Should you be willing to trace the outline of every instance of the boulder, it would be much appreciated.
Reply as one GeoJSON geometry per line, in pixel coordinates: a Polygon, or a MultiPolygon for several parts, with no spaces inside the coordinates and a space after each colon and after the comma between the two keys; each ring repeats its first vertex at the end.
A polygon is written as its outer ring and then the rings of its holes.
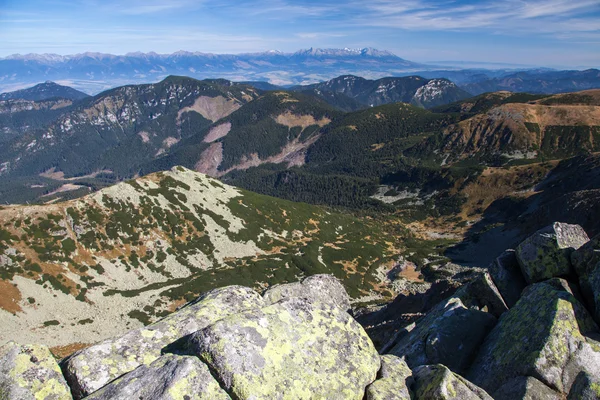
{"type": "Polygon", "coordinates": [[[457,297],[460,298],[464,305],[470,308],[486,309],[491,314],[498,318],[505,312],[509,309],[508,308],[502,296],[493,281],[489,273],[484,272],[475,279],[458,290],[453,297],[457,297]]]}
{"type": "Polygon", "coordinates": [[[380,367],[380,357],[364,330],[350,315],[339,308],[322,302],[296,298],[288,298],[264,308],[227,317],[190,336],[190,349],[207,363],[223,387],[236,399],[311,399],[315,398],[332,399],[363,399],[366,386],[373,382],[380,367]]]}
{"type": "Polygon", "coordinates": [[[587,235],[581,226],[555,222],[555,223],[538,231],[521,243],[516,249],[516,256],[526,281],[530,283],[538,282],[556,277],[566,276],[569,275],[572,269],[571,260],[571,253],[585,244],[589,239],[587,235]]]}
{"type": "Polygon", "coordinates": [[[519,264],[514,250],[507,250],[495,259],[490,265],[488,269],[494,283],[501,295],[507,307],[513,307],[520,297],[523,290],[527,285],[519,264]]]}
{"type": "Polygon", "coordinates": [[[489,313],[465,307],[460,298],[454,297],[440,303],[424,317],[416,323],[416,327],[398,341],[395,346],[390,349],[389,353],[400,357],[404,357],[408,365],[413,369],[419,365],[436,364],[444,364],[453,371],[461,373],[470,363],[483,340],[496,323],[496,318],[489,313]]]}
{"type": "Polygon", "coordinates": [[[594,315],[597,322],[600,321],[600,289],[599,283],[600,281],[600,235],[597,235],[577,250],[572,253],[571,260],[578,278],[581,290],[587,304],[594,315]]]}
{"type": "Polygon", "coordinates": [[[520,376],[530,376],[539,380],[547,386],[563,395],[567,393],[577,374],[584,369],[595,375],[600,374],[600,354],[593,349],[600,349],[600,344],[587,336],[597,332],[597,327],[581,303],[567,290],[568,284],[563,280],[557,278],[527,287],[518,303],[505,314],[485,340],[466,377],[477,385],[492,393],[510,380],[520,376]]]}
{"type": "Polygon", "coordinates": [[[264,302],[261,296],[249,288],[238,286],[229,286],[207,292],[194,301],[161,320],[143,328],[133,330],[120,337],[109,339],[75,353],[62,362],[63,371],[76,398],[81,398],[97,390],[111,381],[143,364],[149,364],[161,356],[161,350],[170,344],[229,315],[263,307],[264,302]]]}
{"type": "Polygon", "coordinates": [[[54,357],[46,346],[40,345],[21,345],[14,342],[9,342],[0,348],[0,399],[39,400],[56,400],[71,399],[71,392],[54,357]]]}
{"type": "Polygon", "coordinates": [[[307,277],[300,282],[276,285],[273,286],[266,291],[263,296],[267,304],[272,304],[287,298],[306,298],[327,303],[337,306],[343,310],[348,312],[351,310],[350,299],[345,289],[338,279],[332,275],[324,274],[320,274],[307,277]]]}
{"type": "Polygon", "coordinates": [[[494,400],[484,390],[478,387],[461,376],[452,372],[443,365],[425,365],[415,368],[413,372],[414,383],[412,387],[415,400],[494,400]]]}
{"type": "Polygon", "coordinates": [[[197,357],[166,354],[157,359],[149,365],[141,365],[133,371],[124,375],[88,396],[85,400],[128,400],[133,399],[156,400],[230,400],[229,396],[212,376],[207,366],[200,361],[197,357]]]}
{"type": "Polygon", "coordinates": [[[585,372],[581,372],[576,378],[568,395],[567,400],[596,400],[600,399],[600,379],[597,377],[593,377],[589,374],[585,372]]]}
{"type": "Polygon", "coordinates": [[[559,400],[564,399],[564,397],[535,378],[531,377],[520,376],[512,379],[503,385],[492,395],[495,400],[559,400]]]}
{"type": "Polygon", "coordinates": [[[391,355],[381,355],[381,368],[378,374],[378,379],[367,387],[366,392],[366,400],[411,400],[411,393],[409,388],[413,383],[412,372],[404,360],[398,357],[391,355]]]}

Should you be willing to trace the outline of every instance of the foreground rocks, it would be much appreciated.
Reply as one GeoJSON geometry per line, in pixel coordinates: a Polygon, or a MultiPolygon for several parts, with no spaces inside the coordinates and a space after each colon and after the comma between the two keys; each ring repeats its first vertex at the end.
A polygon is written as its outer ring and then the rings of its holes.
{"type": "Polygon", "coordinates": [[[0,399],[41,400],[71,399],[70,390],[54,357],[46,346],[38,345],[21,345],[10,342],[0,348],[0,399]]]}
{"type": "Polygon", "coordinates": [[[237,313],[259,308],[265,304],[260,295],[249,288],[237,286],[230,286],[208,292],[195,301],[188,304],[177,312],[155,323],[140,329],[130,331],[123,336],[107,340],[73,354],[62,363],[65,375],[76,397],[80,398],[97,390],[116,378],[144,364],[150,364],[160,356],[163,349],[174,342],[213,323],[226,316],[237,313]]]}
{"type": "Polygon", "coordinates": [[[600,330],[597,325],[600,276],[599,239],[582,244],[587,237],[578,226],[556,223],[524,241],[515,251],[507,251],[494,262],[487,273],[477,272],[458,290],[449,292],[450,297],[429,308],[427,314],[410,324],[406,323],[391,335],[379,354],[363,328],[349,313],[350,301],[341,284],[332,276],[316,275],[294,283],[274,286],[261,295],[249,288],[231,286],[210,291],[161,321],[79,351],[61,362],[62,372],[47,348],[9,343],[0,348],[0,399],[71,399],[127,399],[355,399],[359,400],[486,399],[600,399],[600,330]]]}
{"type": "Polygon", "coordinates": [[[288,298],[262,309],[228,317],[192,335],[190,342],[194,353],[209,365],[227,390],[237,398],[269,398],[278,392],[285,398],[302,399],[316,398],[363,399],[365,387],[375,380],[380,364],[379,355],[361,326],[347,313],[334,306],[299,298],[288,298]]]}

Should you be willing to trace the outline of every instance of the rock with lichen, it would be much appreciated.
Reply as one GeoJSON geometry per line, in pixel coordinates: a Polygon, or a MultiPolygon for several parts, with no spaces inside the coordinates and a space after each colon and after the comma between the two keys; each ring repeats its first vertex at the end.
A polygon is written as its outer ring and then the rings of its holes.
{"type": "Polygon", "coordinates": [[[521,243],[516,249],[516,256],[526,281],[530,283],[538,282],[556,277],[566,276],[570,274],[572,269],[571,260],[571,253],[585,244],[589,239],[586,233],[581,226],[557,222],[538,231],[521,243]]]}
{"type": "Polygon", "coordinates": [[[578,374],[572,386],[567,399],[570,400],[596,400],[600,399],[600,377],[596,377],[592,376],[583,370],[582,372],[578,374]]]}
{"type": "Polygon", "coordinates": [[[351,310],[350,299],[346,291],[340,281],[332,275],[326,274],[316,274],[308,277],[299,282],[295,282],[286,284],[275,285],[268,289],[263,295],[267,304],[272,304],[280,300],[287,298],[306,298],[324,302],[338,306],[342,310],[347,311],[351,310]]]}
{"type": "Polygon", "coordinates": [[[496,318],[489,313],[472,308],[467,308],[459,297],[453,297],[438,304],[422,319],[416,322],[416,327],[398,341],[388,352],[399,357],[404,357],[408,365],[412,368],[422,365],[433,364],[443,364],[455,372],[461,373],[470,363],[483,340],[496,323],[496,318]]]}
{"type": "Polygon", "coordinates": [[[287,298],[264,308],[229,316],[190,336],[190,349],[207,363],[224,388],[236,399],[245,399],[363,399],[366,386],[375,380],[380,364],[379,355],[363,328],[348,314],[335,305],[298,298],[287,298]]]}
{"type": "Polygon", "coordinates": [[[578,278],[582,294],[585,298],[588,305],[596,318],[596,321],[600,321],[600,235],[597,235],[577,250],[572,253],[571,260],[578,278]]]}
{"type": "Polygon", "coordinates": [[[14,342],[9,342],[0,348],[0,399],[39,400],[57,400],[72,399],[71,394],[68,386],[54,357],[47,347],[42,345],[21,345],[14,342]]]}
{"type": "Polygon", "coordinates": [[[452,372],[443,365],[438,364],[436,365],[425,365],[418,367],[413,370],[413,374],[414,382],[413,386],[414,398],[417,400],[493,400],[486,391],[478,387],[461,376],[452,372]]]}
{"type": "Polygon", "coordinates": [[[522,273],[514,250],[506,250],[493,261],[488,268],[490,274],[495,285],[502,296],[505,303],[509,308],[515,305],[520,297],[523,290],[527,285],[522,273]]]}
{"type": "Polygon", "coordinates": [[[561,400],[565,397],[553,390],[537,379],[529,376],[519,376],[508,381],[492,394],[495,400],[513,400],[517,399],[524,400],[561,400]]]}
{"type": "Polygon", "coordinates": [[[200,361],[197,357],[166,354],[157,359],[149,365],[141,365],[133,371],[113,381],[86,398],[90,400],[128,400],[133,399],[156,400],[230,400],[229,396],[212,376],[207,366],[200,361]]]}
{"type": "Polygon", "coordinates": [[[143,328],[130,331],[122,336],[104,341],[77,352],[62,362],[63,370],[76,398],[81,398],[97,390],[114,379],[144,364],[149,364],[161,356],[161,350],[176,341],[213,323],[226,316],[262,307],[264,302],[261,296],[249,288],[238,286],[229,286],[210,291],[185,306],[178,311],[159,321],[143,328]]]}
{"type": "Polygon", "coordinates": [[[410,387],[412,384],[412,372],[404,360],[398,357],[387,354],[381,356],[381,367],[379,371],[377,380],[368,386],[366,390],[366,400],[411,400],[411,395],[410,387]]]}
{"type": "Polygon", "coordinates": [[[600,376],[600,344],[588,336],[594,334],[598,328],[584,307],[568,289],[568,284],[563,280],[557,278],[527,287],[518,303],[506,313],[485,340],[466,377],[477,385],[492,393],[512,379],[521,376],[532,376],[559,393],[567,394],[579,371],[586,370],[596,376],[600,376]]]}

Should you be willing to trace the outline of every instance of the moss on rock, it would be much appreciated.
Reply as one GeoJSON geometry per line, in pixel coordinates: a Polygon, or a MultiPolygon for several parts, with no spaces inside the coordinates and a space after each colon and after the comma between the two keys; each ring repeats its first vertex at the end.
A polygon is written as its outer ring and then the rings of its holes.
{"type": "Polygon", "coordinates": [[[166,354],[148,365],[143,365],[131,372],[119,378],[90,395],[85,399],[94,400],[128,400],[133,399],[158,400],[231,400],[226,392],[222,390],[218,383],[212,376],[207,366],[195,357],[166,354]]]}
{"type": "Polygon", "coordinates": [[[104,341],[80,351],[63,361],[63,370],[76,398],[80,398],[95,391],[114,379],[144,364],[150,364],[160,356],[162,349],[181,338],[207,326],[226,316],[258,308],[265,304],[259,294],[248,288],[237,286],[229,286],[210,291],[185,306],[178,311],[157,322],[146,327],[130,331],[122,336],[104,341]]]}
{"type": "Polygon", "coordinates": [[[585,309],[567,289],[569,284],[559,279],[553,280],[532,285],[527,287],[518,303],[509,311],[505,313],[498,324],[487,337],[470,369],[467,378],[492,393],[509,380],[519,376],[533,376],[559,393],[567,393],[574,377],[569,371],[580,370],[586,363],[588,368],[600,373],[600,354],[594,350],[598,343],[585,336],[598,329],[585,309]]]}
{"type": "Polygon", "coordinates": [[[20,345],[14,342],[9,342],[0,348],[0,399],[39,400],[58,400],[71,399],[71,393],[57,363],[49,349],[42,345],[20,345]]]}
{"type": "Polygon", "coordinates": [[[365,387],[375,380],[380,364],[379,355],[362,327],[346,312],[322,302],[312,302],[306,299],[290,298],[261,309],[227,317],[192,335],[190,345],[194,352],[209,365],[225,389],[236,399],[354,399],[359,400],[363,399],[365,387]]]}

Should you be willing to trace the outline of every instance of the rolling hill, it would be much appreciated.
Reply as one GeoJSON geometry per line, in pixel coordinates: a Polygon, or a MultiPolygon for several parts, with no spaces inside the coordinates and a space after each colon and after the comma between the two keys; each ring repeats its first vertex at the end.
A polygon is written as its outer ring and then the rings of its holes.
{"type": "Polygon", "coordinates": [[[3,338],[46,342],[54,347],[93,342],[155,320],[206,290],[223,285],[240,284],[260,289],[276,283],[295,281],[300,277],[318,273],[331,273],[340,278],[354,299],[370,299],[392,295],[385,283],[386,271],[393,267],[398,253],[394,236],[384,231],[376,223],[301,203],[294,203],[233,188],[199,173],[178,166],[171,170],[124,182],[79,199],[61,203],[35,206],[9,206],[0,208],[0,288],[3,294],[0,304],[0,324],[3,338]]]}
{"type": "Polygon", "coordinates": [[[89,97],[89,95],[67,86],[60,85],[51,81],[47,81],[29,88],[0,94],[0,101],[17,99],[33,101],[38,101],[58,98],[76,101],[89,97]]]}

